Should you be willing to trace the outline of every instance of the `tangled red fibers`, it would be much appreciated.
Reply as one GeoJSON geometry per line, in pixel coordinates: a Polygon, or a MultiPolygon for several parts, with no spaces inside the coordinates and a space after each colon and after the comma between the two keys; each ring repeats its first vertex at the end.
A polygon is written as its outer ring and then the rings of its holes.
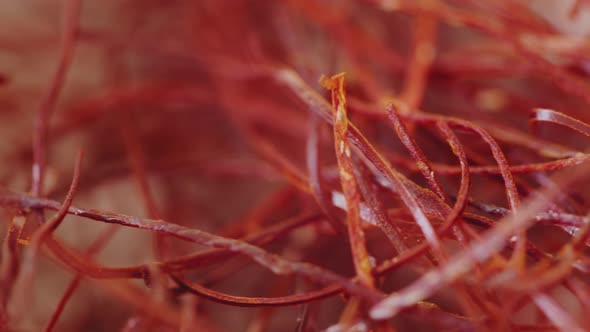
{"type": "Polygon", "coordinates": [[[65,0],[54,3],[34,0],[0,4],[0,128],[2,232],[0,263],[0,330],[15,331],[578,331],[590,330],[590,265],[589,174],[590,110],[589,7],[585,1],[369,0],[205,1],[99,1],[65,0]]]}

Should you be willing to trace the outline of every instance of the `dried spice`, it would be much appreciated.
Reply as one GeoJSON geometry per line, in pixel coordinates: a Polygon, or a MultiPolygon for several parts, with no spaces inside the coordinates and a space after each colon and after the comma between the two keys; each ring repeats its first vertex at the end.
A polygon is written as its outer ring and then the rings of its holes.
{"type": "Polygon", "coordinates": [[[66,0],[50,5],[35,1],[0,4],[0,24],[8,33],[0,33],[0,94],[3,167],[0,171],[0,204],[4,218],[0,256],[0,330],[15,331],[420,331],[584,331],[590,329],[589,241],[588,149],[590,92],[588,60],[590,29],[582,19],[590,12],[587,2],[438,0],[143,1],[97,2],[66,0]]]}

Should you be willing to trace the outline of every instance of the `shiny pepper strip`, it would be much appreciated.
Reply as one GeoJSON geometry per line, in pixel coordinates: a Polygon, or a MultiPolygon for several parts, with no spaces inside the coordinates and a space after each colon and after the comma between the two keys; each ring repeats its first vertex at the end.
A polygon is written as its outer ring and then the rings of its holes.
{"type": "Polygon", "coordinates": [[[347,138],[348,126],[348,122],[346,106],[346,97],[344,89],[344,73],[340,73],[329,78],[323,77],[320,81],[325,88],[331,90],[332,94],[333,118],[335,119],[333,129],[337,160],[342,188],[346,201],[348,209],[347,220],[347,226],[355,269],[360,281],[364,284],[371,287],[375,284],[372,274],[372,267],[365,244],[365,238],[361,223],[360,214],[360,193],[354,175],[353,163],[351,157],[351,150],[347,138]]]}

